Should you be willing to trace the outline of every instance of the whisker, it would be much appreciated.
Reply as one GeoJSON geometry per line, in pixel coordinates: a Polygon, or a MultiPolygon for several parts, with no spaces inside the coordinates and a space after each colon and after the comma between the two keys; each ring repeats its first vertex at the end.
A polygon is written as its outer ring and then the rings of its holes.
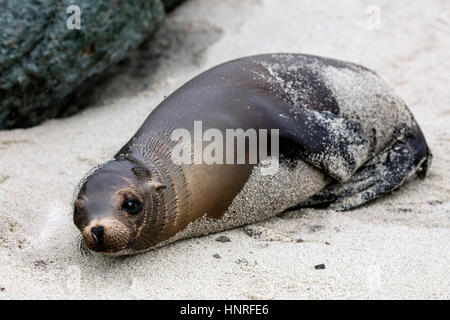
{"type": "Polygon", "coordinates": [[[82,235],[81,234],[77,236],[77,242],[78,242],[77,246],[78,250],[82,256],[91,256],[92,254],[92,253],[86,246],[83,241],[82,235]]]}

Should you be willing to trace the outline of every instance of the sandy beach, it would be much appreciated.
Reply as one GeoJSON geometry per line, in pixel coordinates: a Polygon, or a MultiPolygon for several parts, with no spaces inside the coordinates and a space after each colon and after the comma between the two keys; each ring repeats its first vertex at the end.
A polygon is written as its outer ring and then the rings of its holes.
{"type": "Polygon", "coordinates": [[[143,47],[131,53],[130,58],[113,69],[109,78],[93,90],[91,107],[69,118],[50,120],[34,128],[0,131],[0,299],[344,299],[450,299],[450,35],[450,3],[446,1],[362,1],[190,0],[178,7],[167,19],[165,26],[143,47]],[[388,82],[407,103],[421,127],[434,156],[432,165],[426,180],[413,180],[395,192],[358,209],[346,212],[308,209],[288,212],[263,222],[203,237],[180,241],[153,251],[129,257],[82,256],[76,246],[77,228],[73,225],[71,203],[74,189],[81,177],[94,165],[112,156],[132,136],[152,110],[169,94],[192,77],[219,63],[243,56],[270,52],[294,52],[333,57],[361,64],[375,71],[388,82]],[[372,20],[373,5],[379,9],[379,20],[372,20]],[[229,237],[229,242],[216,241],[219,236],[229,237]],[[322,263],[325,269],[315,269],[322,263]]]}

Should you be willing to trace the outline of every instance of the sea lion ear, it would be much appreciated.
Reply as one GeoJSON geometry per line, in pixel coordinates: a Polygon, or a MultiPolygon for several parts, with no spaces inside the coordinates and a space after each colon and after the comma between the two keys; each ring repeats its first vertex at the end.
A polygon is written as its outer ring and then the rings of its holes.
{"type": "Polygon", "coordinates": [[[145,188],[147,191],[154,190],[156,191],[161,190],[166,188],[166,185],[163,184],[159,182],[154,180],[151,180],[145,184],[145,188]]]}
{"type": "Polygon", "coordinates": [[[158,181],[154,180],[151,179],[151,174],[147,168],[140,166],[136,166],[131,169],[133,173],[140,181],[144,181],[145,182],[144,187],[145,185],[145,189],[153,189],[157,191],[158,190],[167,188],[165,187],[167,186],[158,181]]]}
{"type": "Polygon", "coordinates": [[[157,191],[161,189],[166,189],[166,185],[163,184],[157,181],[153,181],[153,179],[150,183],[150,186],[155,190],[157,191]]]}

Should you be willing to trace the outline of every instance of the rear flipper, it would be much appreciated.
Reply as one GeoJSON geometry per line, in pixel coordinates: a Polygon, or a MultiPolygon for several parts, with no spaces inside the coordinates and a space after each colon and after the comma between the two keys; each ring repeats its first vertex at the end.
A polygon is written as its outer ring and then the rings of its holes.
{"type": "Polygon", "coordinates": [[[415,173],[421,178],[425,177],[427,170],[431,163],[432,156],[420,129],[417,127],[413,129],[406,129],[406,132],[397,132],[397,139],[363,166],[348,180],[343,183],[336,182],[329,185],[319,194],[315,195],[297,207],[313,207],[326,208],[343,211],[355,208],[363,204],[395,189],[402,185],[407,179],[415,173]]]}

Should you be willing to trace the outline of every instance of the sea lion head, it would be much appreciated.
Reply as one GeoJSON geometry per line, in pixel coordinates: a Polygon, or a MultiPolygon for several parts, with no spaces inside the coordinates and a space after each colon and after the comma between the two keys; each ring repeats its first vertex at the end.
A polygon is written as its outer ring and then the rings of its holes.
{"type": "Polygon", "coordinates": [[[102,253],[119,254],[133,253],[154,245],[149,235],[149,229],[143,232],[143,228],[148,228],[150,212],[153,204],[157,201],[160,190],[166,188],[163,184],[152,179],[150,171],[141,163],[132,159],[115,159],[102,165],[87,176],[80,184],[79,190],[75,196],[73,207],[73,221],[81,233],[80,242],[80,248],[102,253]]]}

